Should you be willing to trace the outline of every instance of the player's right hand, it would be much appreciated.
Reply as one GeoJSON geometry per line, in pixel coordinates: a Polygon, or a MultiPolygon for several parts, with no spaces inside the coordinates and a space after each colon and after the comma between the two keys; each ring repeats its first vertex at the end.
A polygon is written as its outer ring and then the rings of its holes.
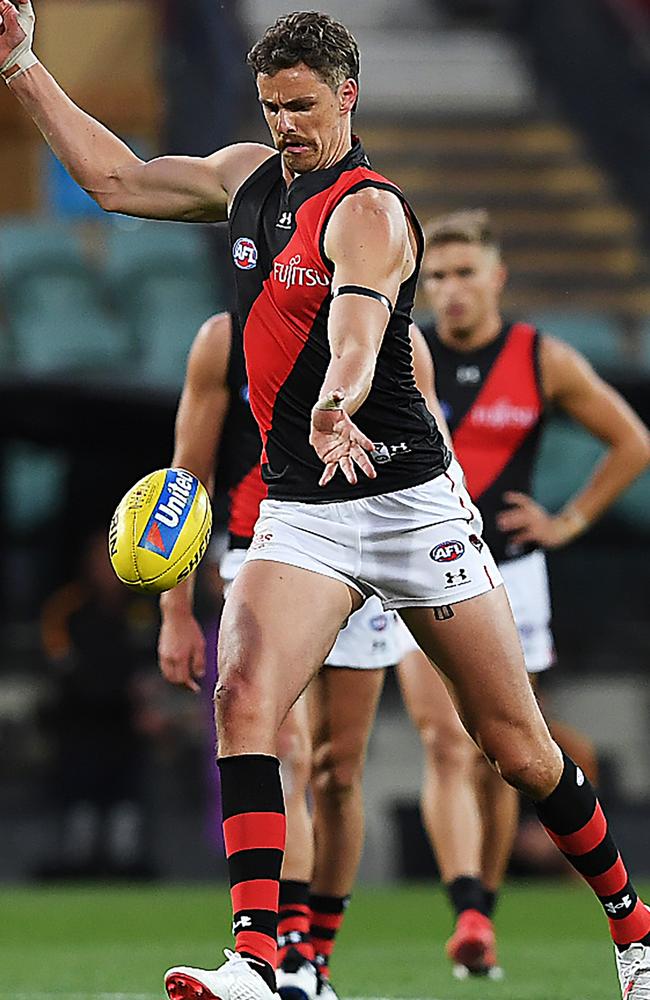
{"type": "Polygon", "coordinates": [[[326,467],[318,484],[323,487],[332,479],[339,467],[349,483],[353,485],[357,483],[356,464],[368,478],[376,478],[377,473],[367,453],[374,450],[374,444],[353,422],[342,405],[345,397],[342,390],[332,390],[312,408],[310,443],[326,467]]]}
{"type": "Polygon", "coordinates": [[[158,642],[158,655],[160,670],[166,680],[173,684],[186,687],[195,693],[200,691],[199,680],[204,677],[206,670],[206,643],[201,627],[192,613],[188,611],[183,613],[178,612],[164,615],[158,642]]]}
{"type": "Polygon", "coordinates": [[[37,62],[32,50],[35,21],[34,11],[30,0],[0,0],[0,72],[8,83],[37,62]]]}

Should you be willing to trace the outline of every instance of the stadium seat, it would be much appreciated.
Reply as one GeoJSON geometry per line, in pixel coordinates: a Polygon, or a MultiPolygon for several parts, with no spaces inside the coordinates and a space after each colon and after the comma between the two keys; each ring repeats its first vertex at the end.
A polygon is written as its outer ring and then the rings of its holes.
{"type": "MultiPolygon", "coordinates": [[[[554,417],[549,422],[544,432],[536,468],[533,490],[535,498],[551,511],[557,511],[584,485],[595,465],[605,452],[605,446],[583,429],[559,417],[554,417]]],[[[632,484],[615,504],[613,509],[616,515],[645,533],[650,534],[650,472],[646,472],[641,478],[632,484]]]]}
{"type": "Polygon", "coordinates": [[[69,271],[65,265],[59,274],[54,268],[24,276],[11,290],[6,300],[15,342],[16,364],[20,369],[38,374],[61,373],[68,371],[103,370],[117,367],[129,360],[131,349],[125,324],[111,313],[104,299],[102,285],[89,271],[69,271]]]}
{"type": "Polygon", "coordinates": [[[9,443],[6,448],[3,481],[3,504],[8,528],[12,533],[23,534],[36,528],[56,514],[65,497],[65,479],[67,472],[67,460],[64,454],[54,449],[44,448],[20,442],[9,443]]]}
{"type": "Polygon", "coordinates": [[[630,364],[623,351],[623,334],[617,323],[608,316],[598,313],[579,313],[545,312],[530,316],[529,320],[545,332],[565,341],[579,351],[597,368],[620,368],[630,364]]]}
{"type": "Polygon", "coordinates": [[[205,227],[187,224],[138,220],[117,216],[106,226],[106,256],[104,265],[108,279],[114,284],[122,284],[127,281],[138,280],[144,275],[159,274],[195,274],[199,272],[206,280],[210,279],[210,267],[209,250],[205,236],[205,227]]]}
{"type": "Polygon", "coordinates": [[[536,499],[551,511],[558,511],[567,501],[586,481],[594,465],[604,451],[604,446],[586,431],[562,418],[554,417],[548,423],[543,434],[541,446],[536,467],[533,491],[536,499]]]}
{"type": "Polygon", "coordinates": [[[14,219],[0,224],[0,278],[7,289],[11,289],[25,274],[32,274],[38,271],[46,271],[53,267],[60,271],[65,268],[73,271],[86,269],[83,246],[75,230],[71,226],[58,223],[14,219]]]}
{"type": "Polygon", "coordinates": [[[130,309],[138,345],[138,360],[135,367],[136,376],[147,384],[179,388],[184,378],[187,355],[194,337],[200,326],[217,308],[212,286],[197,276],[182,275],[177,277],[150,275],[139,282],[137,287],[131,290],[132,298],[130,309]]]}
{"type": "Polygon", "coordinates": [[[641,337],[640,342],[640,361],[645,372],[650,372],[650,316],[642,323],[640,333],[641,337]]]}

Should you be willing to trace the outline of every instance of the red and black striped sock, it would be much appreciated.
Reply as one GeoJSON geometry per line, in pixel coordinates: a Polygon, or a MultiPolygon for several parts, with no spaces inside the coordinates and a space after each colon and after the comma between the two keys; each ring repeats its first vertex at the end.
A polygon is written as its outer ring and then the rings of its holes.
{"type": "Polygon", "coordinates": [[[314,961],[314,947],[311,939],[310,926],[309,883],[299,881],[282,879],[280,885],[278,924],[278,946],[277,967],[281,966],[287,952],[291,948],[297,950],[306,960],[314,961]]]}
{"type": "Polygon", "coordinates": [[[334,947],[337,934],[340,928],[350,901],[350,896],[336,896],[318,895],[312,894],[310,898],[311,918],[311,934],[314,951],[314,961],[317,968],[323,977],[329,978],[329,965],[334,947]]]}
{"type": "Polygon", "coordinates": [[[650,911],[637,896],[617,848],[609,831],[607,821],[591,785],[582,772],[568,756],[564,755],[564,770],[558,785],[548,798],[536,804],[538,815],[552,840],[592,888],[602,904],[608,919],[613,940],[620,949],[639,941],[650,944],[650,911]]]}
{"type": "Polygon", "coordinates": [[[269,755],[249,754],[222,758],[218,761],[221,778],[224,841],[229,870],[236,952],[256,960],[254,966],[275,993],[276,940],[279,881],[284,852],[286,825],[278,758],[269,755]]]}

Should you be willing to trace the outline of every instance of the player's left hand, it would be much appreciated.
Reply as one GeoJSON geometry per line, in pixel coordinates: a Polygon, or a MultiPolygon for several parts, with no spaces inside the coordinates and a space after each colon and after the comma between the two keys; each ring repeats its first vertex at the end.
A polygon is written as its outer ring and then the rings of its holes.
{"type": "Polygon", "coordinates": [[[333,390],[320,400],[312,409],[310,443],[326,467],[318,485],[325,486],[340,468],[349,483],[353,485],[357,483],[356,464],[368,478],[375,479],[377,473],[366,452],[374,452],[374,443],[356,426],[342,406],[345,394],[340,390],[333,390]]]}
{"type": "Polygon", "coordinates": [[[508,491],[503,494],[503,499],[509,506],[497,515],[496,522],[499,530],[509,535],[512,542],[521,544],[534,543],[548,549],[557,548],[569,542],[580,533],[572,519],[562,514],[552,515],[528,495],[515,491],[508,491]]]}

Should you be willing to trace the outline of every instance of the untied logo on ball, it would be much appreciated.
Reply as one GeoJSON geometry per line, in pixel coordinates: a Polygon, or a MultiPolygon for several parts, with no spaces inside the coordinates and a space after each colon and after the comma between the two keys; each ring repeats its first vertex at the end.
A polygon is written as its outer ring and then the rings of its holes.
{"type": "Polygon", "coordinates": [[[165,481],[151,516],[138,543],[138,547],[154,552],[164,558],[169,559],[185,523],[198,488],[198,480],[183,469],[169,469],[166,474],[165,481]]]}

